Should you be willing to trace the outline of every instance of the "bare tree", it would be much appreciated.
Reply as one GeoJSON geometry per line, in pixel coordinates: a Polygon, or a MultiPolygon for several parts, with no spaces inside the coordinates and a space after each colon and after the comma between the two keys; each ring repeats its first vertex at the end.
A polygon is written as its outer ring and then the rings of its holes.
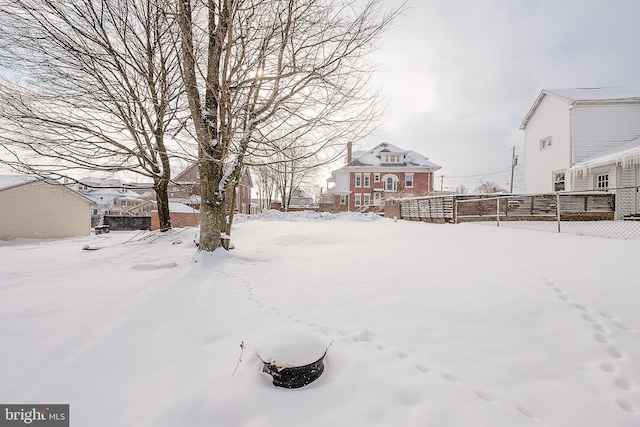
{"type": "Polygon", "coordinates": [[[499,185],[494,182],[487,181],[481,180],[480,183],[481,183],[475,190],[476,192],[481,193],[489,193],[487,194],[495,193],[504,192],[505,190],[499,187],[499,185]]]}
{"type": "Polygon", "coordinates": [[[151,178],[155,190],[161,229],[170,228],[167,187],[171,177],[171,141],[176,139],[181,127],[181,111],[186,112],[186,105],[181,107],[182,81],[173,31],[178,29],[165,13],[163,0],[79,0],[62,2],[53,0],[11,0],[0,7],[0,61],[12,71],[13,81],[4,81],[0,86],[0,143],[13,157],[3,161],[15,169],[55,179],[62,177],[76,180],[78,171],[99,171],[107,173],[129,172],[151,178]]]}
{"type": "Polygon", "coordinates": [[[271,203],[275,200],[276,188],[276,182],[277,180],[275,171],[267,165],[260,165],[252,168],[252,174],[254,178],[254,183],[257,187],[260,210],[271,208],[271,203]]]}
{"type": "Polygon", "coordinates": [[[181,34],[182,63],[184,80],[197,140],[202,196],[202,217],[199,249],[211,252],[221,245],[220,233],[228,226],[224,210],[225,190],[234,182],[245,164],[259,164],[255,158],[268,159],[273,152],[282,148],[282,144],[273,144],[276,140],[304,146],[315,152],[345,144],[346,140],[356,140],[371,130],[372,120],[377,116],[376,95],[369,92],[368,80],[371,69],[364,57],[365,53],[373,48],[375,39],[387,28],[396,13],[386,11],[381,0],[338,2],[330,0],[206,0],[199,2],[188,0],[175,0],[181,34]]]}
{"type": "Polygon", "coordinates": [[[456,187],[455,192],[458,194],[467,194],[469,191],[467,187],[463,184],[461,184],[456,187]]]}

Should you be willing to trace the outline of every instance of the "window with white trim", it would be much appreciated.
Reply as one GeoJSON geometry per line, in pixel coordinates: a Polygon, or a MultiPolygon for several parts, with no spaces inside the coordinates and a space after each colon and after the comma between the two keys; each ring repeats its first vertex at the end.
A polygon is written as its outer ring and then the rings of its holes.
{"type": "Polygon", "coordinates": [[[411,188],[411,186],[412,188],[414,183],[413,178],[413,174],[411,173],[407,173],[409,174],[405,174],[405,187],[411,188]]]}
{"type": "Polygon", "coordinates": [[[365,174],[363,175],[364,187],[370,187],[370,174],[365,174]]]}
{"type": "Polygon", "coordinates": [[[554,191],[564,191],[565,189],[565,172],[563,171],[561,172],[554,172],[553,177],[553,181],[554,191]]]}
{"type": "Polygon", "coordinates": [[[357,206],[361,206],[362,195],[360,194],[355,194],[354,201],[354,205],[357,206]]]}
{"type": "Polygon", "coordinates": [[[384,179],[384,190],[387,191],[397,191],[397,180],[393,178],[395,177],[393,176],[389,176],[384,179]]]}
{"type": "Polygon", "coordinates": [[[345,205],[346,203],[346,197],[345,195],[341,195],[340,198],[340,203],[341,205],[345,205]]]}
{"type": "Polygon", "coordinates": [[[355,174],[355,187],[361,187],[362,185],[362,175],[360,174],[355,174]]]}
{"type": "Polygon", "coordinates": [[[379,173],[375,173],[374,176],[374,182],[380,182],[380,175],[379,173]]]}
{"type": "Polygon", "coordinates": [[[540,140],[540,150],[542,150],[552,145],[552,137],[550,136],[546,138],[540,140]]]}
{"type": "Polygon", "coordinates": [[[599,190],[607,190],[609,187],[609,176],[608,172],[603,174],[598,174],[596,177],[596,189],[599,190]]]}
{"type": "Polygon", "coordinates": [[[370,194],[364,194],[364,205],[367,206],[371,204],[370,194]]]}

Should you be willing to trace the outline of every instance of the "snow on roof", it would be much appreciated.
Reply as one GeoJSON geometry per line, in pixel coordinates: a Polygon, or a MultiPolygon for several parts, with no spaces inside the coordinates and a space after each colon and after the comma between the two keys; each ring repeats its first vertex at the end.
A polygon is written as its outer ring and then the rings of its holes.
{"type": "Polygon", "coordinates": [[[0,191],[5,190],[22,185],[32,182],[36,181],[38,179],[31,176],[23,175],[0,175],[0,191]]]}
{"type": "Polygon", "coordinates": [[[380,144],[369,150],[359,150],[354,153],[352,162],[346,166],[381,166],[388,165],[388,163],[383,162],[380,156],[381,152],[405,155],[404,156],[405,162],[401,165],[404,166],[425,167],[434,170],[440,169],[440,166],[432,162],[430,162],[428,158],[411,150],[405,150],[391,144],[385,142],[380,144]]]}
{"type": "Polygon", "coordinates": [[[519,128],[524,129],[542,100],[546,95],[551,94],[561,97],[572,103],[619,102],[626,102],[631,101],[636,102],[640,102],[640,87],[630,87],[617,86],[613,87],[574,88],[564,89],[543,89],[524,119],[519,128]]]}
{"type": "Polygon", "coordinates": [[[198,213],[199,211],[190,206],[187,205],[182,203],[173,202],[169,202],[169,210],[172,212],[181,212],[194,213],[198,213]]]}
{"type": "Polygon", "coordinates": [[[584,176],[591,170],[594,168],[610,164],[620,165],[625,169],[633,166],[640,165],[640,138],[638,138],[625,144],[607,151],[597,156],[583,162],[577,163],[570,168],[569,171],[572,175],[584,176]]]}

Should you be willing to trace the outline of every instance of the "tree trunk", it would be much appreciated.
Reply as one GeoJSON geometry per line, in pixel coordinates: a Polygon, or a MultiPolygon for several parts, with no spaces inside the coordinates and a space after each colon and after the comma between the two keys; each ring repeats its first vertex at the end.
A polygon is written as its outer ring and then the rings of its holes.
{"type": "Polygon", "coordinates": [[[231,202],[230,208],[228,214],[228,219],[226,222],[224,232],[228,237],[222,241],[223,247],[227,250],[229,250],[230,246],[231,227],[233,222],[235,207],[237,200],[237,193],[234,188],[237,188],[237,185],[234,185],[231,202]]]}
{"type": "Polygon", "coordinates": [[[162,232],[171,229],[171,223],[169,206],[168,193],[168,179],[156,178],[154,184],[154,190],[156,194],[156,200],[158,213],[159,223],[159,228],[162,232]]]}
{"type": "Polygon", "coordinates": [[[205,161],[200,163],[201,201],[201,216],[199,246],[199,251],[213,251],[222,246],[221,234],[226,228],[225,220],[226,216],[226,209],[224,201],[224,191],[219,189],[223,170],[221,166],[212,161],[205,161]]]}

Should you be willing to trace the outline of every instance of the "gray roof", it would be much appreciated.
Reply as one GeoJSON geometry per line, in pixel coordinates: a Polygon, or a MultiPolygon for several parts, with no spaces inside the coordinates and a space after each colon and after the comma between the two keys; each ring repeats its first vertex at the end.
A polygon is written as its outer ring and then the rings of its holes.
{"type": "Polygon", "coordinates": [[[5,190],[27,184],[33,182],[37,180],[37,178],[31,176],[23,175],[0,175],[0,191],[5,190]]]}
{"type": "Polygon", "coordinates": [[[426,157],[411,150],[405,150],[391,144],[385,142],[380,144],[369,150],[361,150],[354,153],[352,161],[345,166],[351,166],[396,167],[400,166],[405,167],[416,167],[427,168],[432,170],[436,170],[442,167],[432,162],[426,157]],[[406,162],[400,164],[388,163],[384,163],[379,154],[384,152],[403,154],[406,162]]]}
{"type": "MultiPolygon", "coordinates": [[[[0,191],[2,191],[39,181],[55,186],[63,186],[55,181],[51,181],[32,176],[26,175],[0,175],[0,191]]],[[[63,187],[67,190],[74,194],[91,203],[93,203],[93,200],[78,192],[68,186],[64,185],[63,187]]]]}

